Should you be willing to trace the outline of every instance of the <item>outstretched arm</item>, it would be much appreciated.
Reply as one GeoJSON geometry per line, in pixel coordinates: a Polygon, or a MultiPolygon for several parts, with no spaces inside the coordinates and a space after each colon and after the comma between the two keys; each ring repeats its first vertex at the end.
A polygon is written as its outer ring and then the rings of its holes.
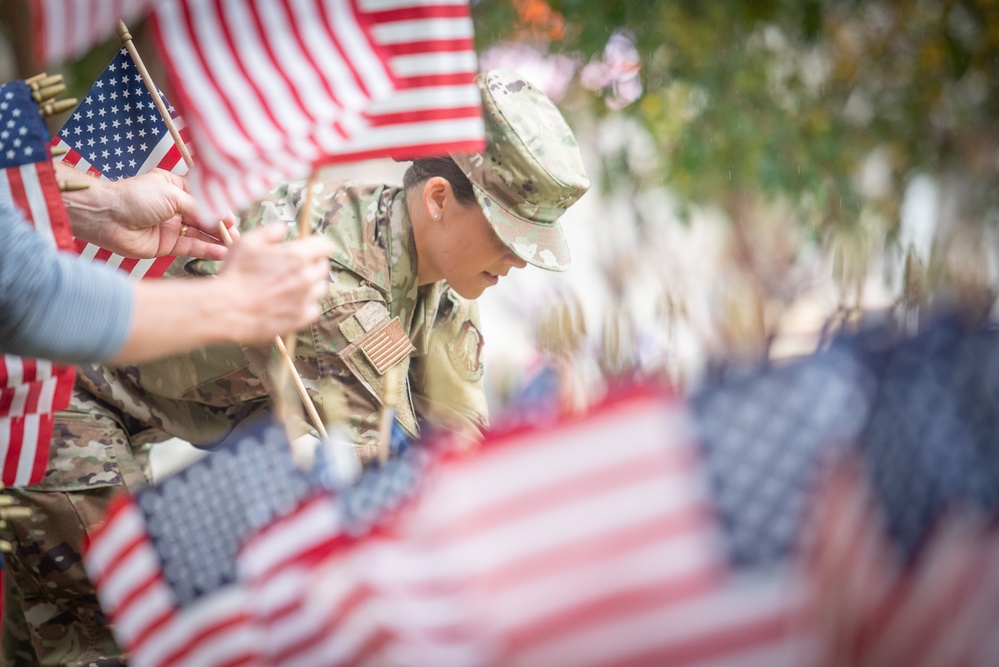
{"type": "Polygon", "coordinates": [[[218,276],[160,281],[141,281],[135,285],[135,312],[130,337],[114,359],[116,363],[132,363],[214,343],[229,342],[252,344],[269,342],[276,336],[303,328],[320,315],[319,300],[328,293],[329,259],[332,249],[328,239],[317,237],[281,244],[286,231],[282,225],[268,225],[248,233],[231,250],[218,276]]]}

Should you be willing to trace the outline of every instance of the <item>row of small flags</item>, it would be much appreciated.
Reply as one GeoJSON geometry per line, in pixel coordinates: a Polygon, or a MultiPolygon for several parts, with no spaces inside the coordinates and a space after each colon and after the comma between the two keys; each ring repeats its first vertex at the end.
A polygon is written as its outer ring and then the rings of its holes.
{"type": "Polygon", "coordinates": [[[477,452],[450,450],[444,441],[411,443],[383,469],[368,470],[358,483],[331,485],[293,465],[281,428],[267,422],[246,427],[185,472],[117,502],[85,551],[84,560],[119,639],[136,665],[263,664],[288,665],[994,665],[999,657],[994,628],[999,618],[999,535],[993,526],[999,507],[999,457],[994,442],[999,409],[991,397],[999,382],[998,334],[950,322],[900,342],[877,330],[843,340],[816,356],[763,371],[738,372],[688,398],[653,389],[634,389],[613,397],[586,414],[490,434],[477,452]]]}
{"type": "MultiPolygon", "coordinates": [[[[79,3],[73,0],[46,0],[32,4],[42,62],[54,63],[79,54],[115,32],[117,18],[138,19],[150,16],[159,52],[177,95],[177,108],[158,91],[183,141],[189,141],[198,161],[191,174],[131,56],[123,47],[89,90],[52,143],[64,151],[61,161],[101,179],[120,180],[158,168],[187,176],[188,187],[203,204],[205,217],[243,206],[283,179],[306,176],[318,164],[378,157],[406,158],[480,149],[484,141],[468,0],[261,0],[233,3],[180,0],[79,3]]],[[[160,278],[175,258],[130,259],[72,237],[51,164],[46,130],[23,81],[0,86],[0,159],[0,197],[16,205],[43,235],[89,259],[121,269],[134,278],[160,278]]],[[[23,486],[39,482],[44,474],[54,413],[68,405],[73,369],[5,354],[0,371],[0,448],[5,486],[23,486]]]]}

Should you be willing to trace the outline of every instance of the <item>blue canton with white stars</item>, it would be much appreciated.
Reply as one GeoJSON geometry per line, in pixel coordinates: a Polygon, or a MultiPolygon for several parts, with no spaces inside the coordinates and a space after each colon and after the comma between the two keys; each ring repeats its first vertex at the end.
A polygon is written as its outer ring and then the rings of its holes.
{"type": "Polygon", "coordinates": [[[38,162],[48,159],[47,147],[49,136],[27,84],[19,80],[0,85],[0,168],[5,169],[12,167],[38,162]]]}
{"type": "Polygon", "coordinates": [[[181,607],[234,581],[236,556],[245,541],[270,522],[291,512],[316,487],[293,461],[284,429],[270,419],[244,424],[202,459],[156,486],[136,493],[136,500],[145,517],[148,534],[161,560],[163,573],[181,607]]]}
{"type": "Polygon", "coordinates": [[[775,567],[791,554],[808,529],[805,524],[811,492],[817,482],[821,464],[832,451],[856,440],[863,427],[874,391],[873,378],[853,356],[837,349],[799,362],[729,378],[694,397],[693,404],[700,441],[715,504],[732,563],[744,567],[775,567]]]}
{"type": "Polygon", "coordinates": [[[912,339],[873,352],[868,365],[879,370],[881,389],[862,441],[868,473],[887,520],[889,533],[903,563],[914,560],[930,532],[948,510],[963,508],[994,516],[999,508],[999,331],[984,329],[968,329],[960,321],[943,319],[912,339]]]}
{"type": "MultiPolygon", "coordinates": [[[[169,132],[126,49],[122,48],[95,83],[73,114],[60,131],[59,136],[108,179],[116,180],[137,175],[140,168],[162,139],[169,136],[169,132]]],[[[174,109],[160,92],[169,112],[173,115],[174,109]]]]}

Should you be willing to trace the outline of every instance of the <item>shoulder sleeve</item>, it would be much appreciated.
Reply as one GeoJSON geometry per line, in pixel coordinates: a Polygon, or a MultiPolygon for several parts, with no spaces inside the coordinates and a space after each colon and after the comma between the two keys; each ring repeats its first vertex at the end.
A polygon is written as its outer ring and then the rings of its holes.
{"type": "Polygon", "coordinates": [[[0,338],[3,342],[3,352],[73,363],[108,360],[120,350],[130,332],[133,308],[133,295],[127,279],[110,268],[83,261],[73,255],[57,252],[32,230],[17,210],[9,206],[0,205],[0,324],[0,338]]]}
{"type": "Polygon", "coordinates": [[[436,427],[457,433],[477,441],[488,424],[488,408],[484,389],[482,352],[484,341],[481,331],[477,303],[461,297],[448,287],[442,293],[440,306],[433,326],[428,354],[414,360],[412,375],[414,382],[414,402],[420,416],[436,427]]]}

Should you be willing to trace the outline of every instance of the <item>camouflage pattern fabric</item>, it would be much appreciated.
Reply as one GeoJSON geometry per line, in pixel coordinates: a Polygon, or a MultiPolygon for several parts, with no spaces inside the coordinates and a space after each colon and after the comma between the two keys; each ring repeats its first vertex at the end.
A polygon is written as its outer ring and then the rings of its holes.
{"type": "MultiPolygon", "coordinates": [[[[424,377],[427,368],[473,368],[476,372],[444,372],[449,381],[431,387],[435,394],[447,393],[462,427],[476,433],[487,424],[480,355],[482,343],[476,304],[461,298],[443,283],[417,286],[415,241],[402,188],[386,186],[360,186],[319,179],[314,185],[311,210],[313,234],[325,234],[334,241],[328,298],[322,302],[323,315],[308,329],[299,332],[295,347],[295,364],[310,395],[320,404],[329,384],[340,388],[346,399],[349,427],[362,461],[372,461],[377,451],[377,429],[385,388],[385,371],[371,354],[379,335],[397,342],[401,354],[381,360],[400,369],[408,381],[400,384],[395,400],[401,425],[411,437],[419,435],[418,418],[434,418],[417,410],[428,403],[421,394],[432,389],[424,377]],[[430,346],[436,330],[449,330],[455,336],[464,328],[465,345],[452,349],[430,346]],[[410,368],[411,359],[419,359],[418,368],[410,368]]],[[[82,367],[79,382],[87,391],[148,427],[201,445],[217,441],[253,412],[265,408],[274,390],[268,372],[276,354],[270,346],[256,348],[222,345],[135,366],[114,368],[82,367]]],[[[298,212],[304,198],[304,183],[283,184],[244,216],[240,227],[246,230],[267,222],[287,225],[290,236],[296,236],[298,212]]],[[[210,275],[218,269],[216,262],[194,260],[182,267],[187,275],[210,275]]]]}
{"type": "Polygon", "coordinates": [[[134,488],[145,483],[143,447],[134,455],[129,446],[128,428],[108,407],[76,391],[70,408],[61,415],[54,433],[49,473],[42,483],[28,490],[5,489],[20,505],[33,509],[33,515],[26,520],[11,522],[0,533],[14,545],[14,551],[5,558],[5,590],[3,631],[0,665],[109,665],[124,664],[81,562],[80,550],[85,534],[101,520],[109,500],[120,487],[134,488]]]}
{"type": "Polygon", "coordinates": [[[576,139],[557,107],[538,89],[513,70],[495,69],[480,74],[477,80],[482,96],[487,149],[480,154],[456,154],[452,157],[472,183],[476,198],[487,219],[504,243],[522,259],[543,269],[561,271],[568,268],[570,261],[569,249],[558,221],[559,217],[588,190],[590,185],[576,139]]]}

